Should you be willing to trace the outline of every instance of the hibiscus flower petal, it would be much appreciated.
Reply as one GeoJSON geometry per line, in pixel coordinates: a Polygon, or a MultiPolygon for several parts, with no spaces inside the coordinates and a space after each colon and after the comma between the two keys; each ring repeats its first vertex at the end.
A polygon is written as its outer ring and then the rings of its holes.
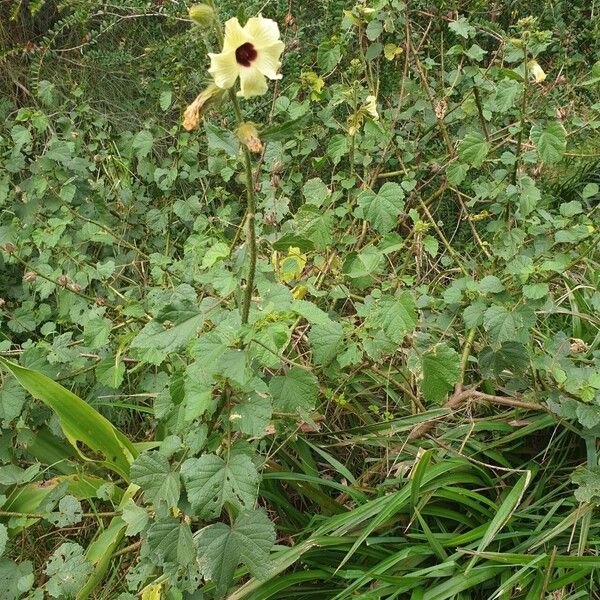
{"type": "Polygon", "coordinates": [[[236,95],[246,97],[250,97],[265,94],[268,88],[265,76],[260,71],[256,66],[252,65],[253,66],[240,68],[240,77],[241,89],[236,95]]]}
{"type": "Polygon", "coordinates": [[[251,41],[249,36],[241,26],[237,18],[233,17],[228,20],[225,24],[225,28],[223,48],[223,52],[234,51],[245,43],[251,41]]]}
{"type": "Polygon", "coordinates": [[[279,40],[280,36],[278,25],[274,20],[262,17],[262,14],[257,17],[253,17],[249,19],[244,27],[244,32],[253,39],[250,40],[258,50],[272,45],[279,40]]]}
{"type": "Polygon", "coordinates": [[[211,65],[208,71],[213,76],[215,83],[219,88],[228,89],[233,86],[240,72],[240,67],[236,60],[235,51],[232,50],[218,54],[209,53],[211,65]]]}
{"type": "Polygon", "coordinates": [[[284,49],[284,43],[279,41],[271,45],[263,47],[258,50],[257,58],[253,63],[261,73],[270,79],[281,79],[282,75],[277,73],[277,72],[281,66],[280,57],[284,49]]]}

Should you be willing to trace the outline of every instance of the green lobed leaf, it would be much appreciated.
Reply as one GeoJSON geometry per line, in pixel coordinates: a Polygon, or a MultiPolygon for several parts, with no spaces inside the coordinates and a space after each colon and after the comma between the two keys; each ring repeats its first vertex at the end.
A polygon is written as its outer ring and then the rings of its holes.
{"type": "Polygon", "coordinates": [[[421,390],[426,400],[437,403],[441,403],[456,383],[458,383],[460,376],[460,357],[458,353],[443,342],[422,355],[421,361],[422,363],[423,379],[421,383],[421,390]]]}
{"type": "Polygon", "coordinates": [[[404,209],[404,191],[399,184],[391,182],[386,182],[377,193],[371,190],[364,190],[358,197],[357,202],[362,212],[362,216],[379,232],[383,234],[389,232],[396,226],[398,218],[404,209]]]}
{"type": "Polygon", "coordinates": [[[474,133],[468,133],[461,141],[458,146],[458,152],[460,159],[470,165],[470,166],[478,168],[482,165],[490,149],[490,147],[481,133],[476,132],[474,133]]]}
{"type": "Polygon", "coordinates": [[[342,348],[342,343],[344,336],[342,325],[336,321],[329,320],[328,322],[313,325],[309,333],[308,338],[312,349],[314,364],[327,364],[334,358],[342,348]]]}
{"type": "Polygon", "coordinates": [[[562,158],[566,149],[566,134],[563,126],[557,121],[551,121],[545,124],[536,123],[531,129],[530,137],[540,156],[543,161],[550,164],[559,162],[562,158]]]}
{"type": "Polygon", "coordinates": [[[155,558],[157,564],[163,565],[171,563],[181,566],[185,566],[191,563],[194,559],[196,555],[194,542],[189,525],[173,517],[163,517],[154,522],[149,528],[147,536],[148,545],[155,558]]]}
{"type": "Polygon", "coordinates": [[[179,500],[180,492],[180,480],[179,473],[173,469],[164,455],[157,451],[151,451],[140,454],[136,459],[131,466],[131,481],[142,488],[146,500],[155,504],[161,502],[166,502],[169,507],[176,507],[179,500]]]}
{"type": "Polygon", "coordinates": [[[202,518],[208,519],[217,517],[226,503],[238,509],[251,508],[255,504],[258,487],[259,477],[255,465],[247,454],[236,454],[229,456],[226,460],[214,454],[206,454],[198,458],[192,458],[185,461],[182,466],[181,471],[188,497],[194,511],[202,518]]]}
{"type": "Polygon", "coordinates": [[[275,531],[273,525],[264,511],[258,510],[245,510],[240,513],[231,527],[223,523],[218,523],[204,528],[195,535],[198,548],[198,558],[201,571],[204,577],[214,582],[215,586],[215,598],[219,600],[224,598],[233,579],[234,572],[240,563],[244,564],[257,579],[266,579],[272,571],[270,552],[275,540],[275,531]]]}
{"type": "Polygon", "coordinates": [[[299,413],[304,416],[314,408],[318,397],[319,387],[318,379],[311,372],[299,367],[294,366],[284,375],[273,377],[270,382],[269,388],[274,401],[275,408],[280,411],[287,413],[299,413]]]}

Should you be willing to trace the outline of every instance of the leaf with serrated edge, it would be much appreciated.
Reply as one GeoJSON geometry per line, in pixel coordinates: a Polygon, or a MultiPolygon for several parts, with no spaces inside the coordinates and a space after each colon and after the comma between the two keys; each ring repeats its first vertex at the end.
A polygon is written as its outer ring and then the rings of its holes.
{"type": "Polygon", "coordinates": [[[275,531],[273,525],[265,513],[260,510],[245,510],[239,514],[232,527],[222,523],[211,525],[203,529],[196,534],[196,539],[198,547],[198,558],[201,571],[204,577],[214,582],[215,586],[215,599],[219,600],[224,597],[231,583],[235,570],[240,562],[244,564],[253,575],[259,579],[265,579],[271,574],[271,565],[269,554],[275,540],[275,531]]]}
{"type": "Polygon", "coordinates": [[[441,402],[447,394],[459,380],[460,372],[460,358],[457,352],[445,344],[440,344],[422,355],[423,380],[421,384],[421,389],[425,398],[429,401],[434,402],[441,402]]]}
{"type": "Polygon", "coordinates": [[[253,463],[249,456],[242,454],[233,455],[226,461],[222,458],[214,454],[206,454],[198,458],[192,458],[185,461],[181,470],[190,503],[199,516],[203,518],[214,518],[219,515],[224,505],[228,503],[239,509],[252,507],[255,503],[259,480],[259,476],[253,463]]]}

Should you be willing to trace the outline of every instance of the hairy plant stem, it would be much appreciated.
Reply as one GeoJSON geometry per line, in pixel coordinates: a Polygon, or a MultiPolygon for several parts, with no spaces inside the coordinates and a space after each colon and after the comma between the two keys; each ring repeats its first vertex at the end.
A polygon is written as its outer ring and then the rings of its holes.
{"type": "Polygon", "coordinates": [[[523,49],[524,59],[524,75],[523,92],[520,116],[520,129],[518,133],[514,168],[511,177],[511,182],[514,186],[516,182],[522,152],[523,132],[525,124],[525,118],[527,107],[528,77],[529,77],[527,61],[527,45],[525,44],[523,49]]]}

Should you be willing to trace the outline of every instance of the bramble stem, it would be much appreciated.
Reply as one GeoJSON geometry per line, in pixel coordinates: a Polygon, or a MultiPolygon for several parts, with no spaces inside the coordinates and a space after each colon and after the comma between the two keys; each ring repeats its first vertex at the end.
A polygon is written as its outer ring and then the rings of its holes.
{"type": "Polygon", "coordinates": [[[528,80],[529,75],[528,70],[527,58],[528,54],[527,45],[525,44],[523,49],[524,59],[524,75],[523,92],[520,116],[520,127],[517,138],[517,145],[515,158],[515,162],[511,178],[511,183],[515,185],[521,160],[523,137],[523,132],[525,125],[525,120],[527,108],[528,80]]]}

